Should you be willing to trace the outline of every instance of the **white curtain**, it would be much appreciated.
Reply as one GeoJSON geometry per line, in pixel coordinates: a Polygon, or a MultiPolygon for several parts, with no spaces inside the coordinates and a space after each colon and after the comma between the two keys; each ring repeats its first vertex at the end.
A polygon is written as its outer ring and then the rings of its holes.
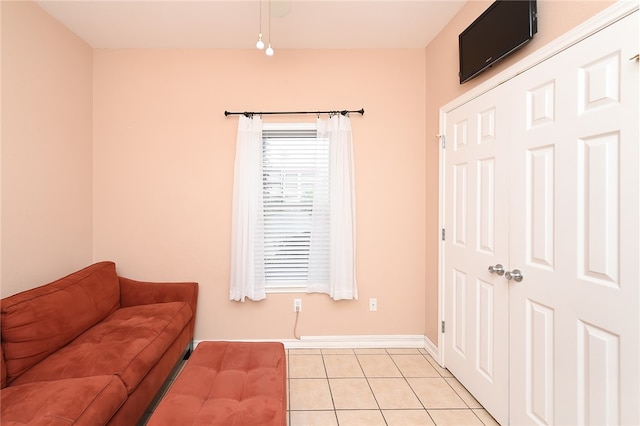
{"type": "MultiPolygon", "coordinates": [[[[308,292],[320,292],[329,294],[334,300],[349,299],[358,299],[357,292],[355,269],[355,193],[354,162],[351,123],[349,117],[337,114],[326,120],[318,118],[317,123],[317,137],[329,139],[329,211],[328,280],[317,281],[311,279],[308,288],[308,292]]],[[[314,263],[319,258],[312,255],[310,262],[310,273],[315,270],[314,263]]],[[[314,214],[312,221],[323,220],[323,215],[318,215],[314,214]]],[[[310,252],[314,252],[313,240],[310,252]]]]}
{"type": "Polygon", "coordinates": [[[247,298],[254,300],[260,300],[266,298],[265,289],[264,261],[264,253],[260,248],[264,245],[255,243],[263,240],[262,163],[262,118],[257,116],[250,117],[239,116],[234,176],[232,228],[232,239],[230,293],[230,300],[243,301],[247,298]]]}

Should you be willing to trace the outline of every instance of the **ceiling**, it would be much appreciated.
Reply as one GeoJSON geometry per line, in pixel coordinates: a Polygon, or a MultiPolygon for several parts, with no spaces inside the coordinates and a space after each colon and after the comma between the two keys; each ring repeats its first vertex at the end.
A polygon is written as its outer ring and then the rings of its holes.
{"type": "MultiPolygon", "coordinates": [[[[94,48],[254,48],[260,29],[260,17],[262,12],[262,31],[266,44],[269,38],[269,0],[126,0],[38,0],[37,4],[94,48]]],[[[345,48],[424,48],[465,4],[466,0],[271,0],[271,43],[274,49],[345,48]]]]}

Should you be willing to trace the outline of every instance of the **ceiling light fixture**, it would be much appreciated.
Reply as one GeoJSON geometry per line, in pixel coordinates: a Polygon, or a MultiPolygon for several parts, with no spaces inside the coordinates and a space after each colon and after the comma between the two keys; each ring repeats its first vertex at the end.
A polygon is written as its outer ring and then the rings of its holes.
{"type": "Polygon", "coordinates": [[[273,48],[271,46],[271,0],[269,0],[269,29],[269,41],[268,46],[265,52],[267,56],[273,56],[274,52],[273,48]]]}
{"type": "Polygon", "coordinates": [[[263,41],[262,40],[262,0],[259,0],[260,11],[259,16],[259,33],[258,40],[256,44],[256,48],[260,50],[262,50],[265,46],[263,41]]]}

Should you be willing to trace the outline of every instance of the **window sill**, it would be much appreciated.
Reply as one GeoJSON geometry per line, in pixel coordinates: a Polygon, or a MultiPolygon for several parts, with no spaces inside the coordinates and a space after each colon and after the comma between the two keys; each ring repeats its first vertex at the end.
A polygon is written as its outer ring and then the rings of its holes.
{"type": "Polygon", "coordinates": [[[306,293],[306,286],[296,285],[291,285],[289,286],[280,286],[266,287],[264,291],[268,294],[289,293],[306,293]]]}

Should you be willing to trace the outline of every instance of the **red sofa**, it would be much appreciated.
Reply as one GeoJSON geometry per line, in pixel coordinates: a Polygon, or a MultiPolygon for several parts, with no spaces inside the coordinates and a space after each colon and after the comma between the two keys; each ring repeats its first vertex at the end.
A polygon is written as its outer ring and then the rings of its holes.
{"type": "Polygon", "coordinates": [[[119,277],[113,262],[100,262],[46,285],[5,298],[0,301],[1,364],[0,421],[1,425],[136,425],[175,365],[189,348],[193,338],[198,290],[198,283],[147,283],[119,277]]]}

